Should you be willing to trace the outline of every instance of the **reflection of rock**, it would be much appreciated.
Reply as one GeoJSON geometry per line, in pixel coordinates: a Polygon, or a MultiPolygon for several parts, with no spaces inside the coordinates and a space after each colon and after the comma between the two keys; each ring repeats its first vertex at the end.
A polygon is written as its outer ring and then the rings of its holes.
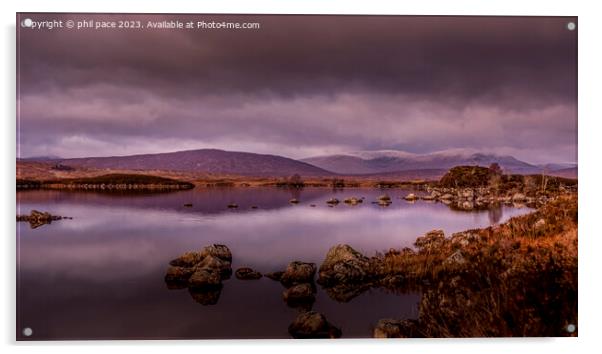
{"type": "Polygon", "coordinates": [[[340,244],[331,248],[328,252],[325,259],[319,269],[319,283],[325,285],[350,282],[363,281],[367,276],[367,270],[369,266],[369,259],[358,252],[348,245],[340,244]]]}
{"type": "Polygon", "coordinates": [[[336,198],[332,198],[326,201],[326,203],[330,205],[336,205],[340,203],[340,201],[336,198]]]}
{"type": "Polygon", "coordinates": [[[308,283],[301,283],[293,286],[287,289],[283,293],[283,297],[284,301],[286,301],[288,305],[294,307],[299,304],[312,304],[315,300],[315,288],[312,284],[308,283]]]}
{"type": "Polygon", "coordinates": [[[209,305],[215,305],[218,301],[221,294],[222,284],[217,286],[200,289],[193,288],[189,288],[189,292],[191,296],[196,302],[206,306],[209,305]]]}
{"type": "Polygon", "coordinates": [[[221,285],[221,276],[219,270],[215,269],[207,268],[199,268],[201,269],[196,269],[194,273],[189,277],[188,282],[188,287],[193,288],[200,289],[213,287],[221,285]]]}
{"type": "Polygon", "coordinates": [[[380,319],[373,331],[373,338],[413,338],[420,337],[418,329],[418,322],[415,320],[404,320],[384,319],[380,319]]]}
{"type": "Polygon", "coordinates": [[[372,276],[369,259],[347,245],[338,245],[331,248],[328,252],[325,259],[319,269],[319,274],[318,283],[322,285],[326,293],[333,299],[340,302],[347,302],[367,290],[370,286],[370,281],[372,276]]]}
{"type": "Polygon", "coordinates": [[[169,262],[169,264],[173,266],[184,267],[192,267],[199,263],[203,259],[200,253],[196,252],[185,252],[185,253],[169,262]]]}
{"type": "Polygon", "coordinates": [[[258,279],[262,277],[262,274],[248,267],[243,267],[236,270],[235,275],[237,279],[246,280],[254,280],[258,279]]]}
{"type": "Polygon", "coordinates": [[[309,338],[339,338],[341,335],[341,330],[335,327],[328,322],[323,314],[314,311],[310,311],[299,314],[297,317],[289,327],[288,330],[292,337],[300,339],[309,338]]]}
{"type": "Polygon", "coordinates": [[[29,215],[17,215],[16,221],[21,222],[29,222],[31,228],[34,229],[43,225],[49,224],[53,221],[64,219],[72,219],[69,217],[65,217],[53,215],[47,212],[41,212],[36,210],[32,210],[29,215]]]}
{"type": "Polygon", "coordinates": [[[297,261],[294,261],[289,264],[279,280],[286,286],[288,286],[300,283],[309,283],[313,282],[313,279],[316,272],[316,265],[313,263],[309,263],[297,261]]]}
{"type": "Polygon", "coordinates": [[[278,271],[274,272],[266,273],[265,276],[266,277],[273,280],[278,281],[280,281],[282,276],[285,273],[281,271],[278,271]]]}
{"type": "Polygon", "coordinates": [[[350,301],[354,298],[360,295],[366,291],[370,288],[370,283],[340,283],[333,286],[324,286],[323,289],[330,298],[336,301],[341,303],[345,303],[350,301]]]}

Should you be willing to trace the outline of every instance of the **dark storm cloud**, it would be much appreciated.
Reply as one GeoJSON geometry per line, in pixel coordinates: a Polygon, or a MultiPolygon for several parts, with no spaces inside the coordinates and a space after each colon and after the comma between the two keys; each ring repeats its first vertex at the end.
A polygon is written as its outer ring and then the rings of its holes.
{"type": "MultiPolygon", "coordinates": [[[[513,152],[533,161],[553,158],[575,162],[576,146],[576,33],[566,30],[567,18],[312,16],[187,16],[126,16],[135,20],[218,20],[261,23],[261,30],[197,30],[193,31],[145,30],[131,31],[61,30],[46,31],[24,30],[19,31],[21,132],[22,154],[103,154],[173,150],[179,148],[212,147],[287,154],[294,157],[350,150],[395,148],[423,152],[461,147],[513,152]]],[[[68,18],[117,19],[123,15],[73,15],[68,18]]],[[[28,15],[35,20],[59,17],[51,15],[28,15]]]]}

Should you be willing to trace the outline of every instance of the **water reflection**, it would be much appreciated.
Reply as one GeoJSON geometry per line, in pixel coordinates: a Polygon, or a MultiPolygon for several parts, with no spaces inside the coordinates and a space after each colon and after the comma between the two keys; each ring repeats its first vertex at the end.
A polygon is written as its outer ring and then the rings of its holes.
{"type": "Polygon", "coordinates": [[[34,327],[35,339],[180,338],[289,338],[287,327],[300,309],[318,311],[342,329],[346,337],[369,337],[370,327],[382,318],[416,318],[419,293],[398,294],[375,289],[355,293],[346,289],[326,292],[320,287],[312,288],[315,302],[299,304],[284,298],[285,286],[265,277],[258,280],[244,281],[233,278],[224,282],[224,286],[203,292],[181,288],[167,291],[163,279],[168,262],[182,253],[215,243],[228,245],[233,253],[232,267],[250,266],[264,274],[284,270],[290,261],[298,260],[320,264],[329,248],[335,244],[346,243],[368,256],[390,248],[410,247],[417,237],[434,228],[445,230],[446,234],[501,222],[530,210],[501,206],[496,211],[457,212],[442,204],[420,201],[410,204],[399,198],[408,192],[387,190],[393,202],[387,209],[371,204],[383,192],[372,189],[350,189],[338,190],[314,188],[291,190],[272,188],[215,188],[151,195],[120,196],[91,193],[48,191],[17,192],[18,214],[27,214],[32,209],[47,211],[54,215],[70,215],[73,220],[60,220],[32,230],[26,223],[18,223],[18,324],[34,327]],[[325,202],[332,197],[341,200],[354,196],[366,198],[366,202],[353,205],[342,203],[331,208],[325,202]],[[240,206],[237,210],[228,210],[226,205],[234,200],[240,206]],[[291,198],[300,199],[297,205],[288,203],[291,198]]]}

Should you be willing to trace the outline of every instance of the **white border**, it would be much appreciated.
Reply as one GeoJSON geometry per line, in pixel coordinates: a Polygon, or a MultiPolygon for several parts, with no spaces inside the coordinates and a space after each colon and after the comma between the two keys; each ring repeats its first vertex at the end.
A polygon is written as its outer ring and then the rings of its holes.
{"type": "Polygon", "coordinates": [[[0,17],[2,22],[1,75],[3,82],[1,95],[3,112],[2,123],[2,166],[2,209],[0,213],[4,232],[0,236],[3,242],[1,297],[0,344],[9,352],[79,353],[82,349],[101,354],[108,349],[130,350],[141,349],[148,353],[162,353],[174,346],[176,351],[203,350],[258,353],[275,352],[319,352],[324,349],[364,353],[368,351],[422,353],[507,353],[511,351],[537,353],[564,353],[599,348],[600,306],[596,300],[601,291],[599,274],[601,245],[597,211],[601,208],[600,181],[602,177],[600,158],[596,151],[602,151],[600,129],[602,116],[600,93],[602,54],[600,44],[600,6],[593,2],[560,1],[528,2],[523,0],[483,1],[444,0],[432,1],[390,2],[378,0],[362,1],[341,0],[331,1],[284,1],[280,0],[232,1],[139,1],[107,0],[101,1],[23,0],[16,3],[0,2],[0,17]],[[15,206],[15,14],[19,12],[131,12],[222,13],[357,14],[452,15],[545,15],[578,16],[579,44],[579,132],[580,222],[579,241],[579,339],[495,339],[374,341],[370,340],[314,341],[297,342],[280,340],[232,341],[115,341],[15,343],[15,228],[14,224],[15,206]]]}

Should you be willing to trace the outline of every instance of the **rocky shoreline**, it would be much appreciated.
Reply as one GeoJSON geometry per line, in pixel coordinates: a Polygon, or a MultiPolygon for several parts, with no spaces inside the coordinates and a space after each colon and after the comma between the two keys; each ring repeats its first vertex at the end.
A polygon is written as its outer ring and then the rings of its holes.
{"type": "MultiPolygon", "coordinates": [[[[293,261],[284,269],[263,274],[248,267],[238,268],[236,278],[247,281],[265,277],[281,283],[283,287],[282,300],[288,306],[298,310],[298,314],[289,327],[289,333],[294,338],[339,338],[344,331],[328,321],[324,315],[313,310],[318,285],[336,302],[348,302],[371,288],[382,288],[397,292],[419,290],[422,294],[418,319],[383,318],[375,324],[372,335],[376,338],[415,337],[509,336],[574,335],[563,331],[563,321],[576,324],[576,221],[577,196],[571,193],[547,198],[545,204],[532,213],[511,219],[506,223],[483,229],[469,230],[446,236],[442,230],[433,230],[416,239],[414,248],[392,249],[385,253],[367,257],[344,243],[331,247],[320,266],[302,261],[293,261]],[[522,324],[512,322],[529,313],[522,324]],[[494,294],[502,303],[491,303],[494,294]],[[517,317],[510,321],[508,316],[517,317]]],[[[223,282],[231,276],[232,253],[225,245],[210,245],[197,252],[188,252],[171,261],[164,278],[169,288],[188,288],[195,300],[204,305],[214,305],[218,301],[223,282]]]]}

